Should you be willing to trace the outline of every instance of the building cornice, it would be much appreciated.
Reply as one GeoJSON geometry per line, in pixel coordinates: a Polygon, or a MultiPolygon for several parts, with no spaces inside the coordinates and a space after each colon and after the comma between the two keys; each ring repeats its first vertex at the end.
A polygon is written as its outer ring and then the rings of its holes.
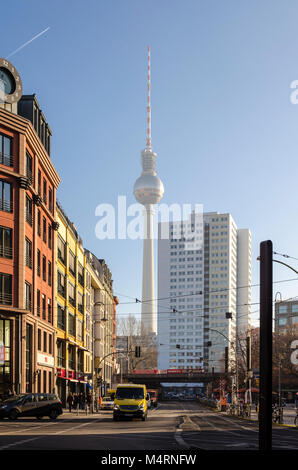
{"type": "Polygon", "coordinates": [[[0,125],[14,131],[19,133],[25,135],[32,149],[38,156],[45,170],[49,176],[52,180],[56,188],[58,187],[60,182],[60,178],[50,158],[42,144],[31,122],[24,118],[1,108],[0,109],[0,125]]]}

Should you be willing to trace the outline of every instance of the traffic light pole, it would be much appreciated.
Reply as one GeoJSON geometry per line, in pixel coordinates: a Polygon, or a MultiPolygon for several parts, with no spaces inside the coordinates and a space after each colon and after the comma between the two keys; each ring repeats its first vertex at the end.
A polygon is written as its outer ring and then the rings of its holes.
{"type": "Polygon", "coordinates": [[[260,393],[259,416],[259,449],[263,451],[267,451],[272,449],[272,284],[273,278],[272,269],[273,261],[272,257],[273,251],[273,247],[272,243],[270,240],[261,242],[260,247],[260,335],[260,393]]]}

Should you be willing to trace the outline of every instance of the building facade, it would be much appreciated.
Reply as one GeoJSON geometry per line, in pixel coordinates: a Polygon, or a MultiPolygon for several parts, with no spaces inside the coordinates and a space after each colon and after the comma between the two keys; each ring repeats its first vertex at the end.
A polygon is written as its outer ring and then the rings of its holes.
{"type": "Polygon", "coordinates": [[[158,305],[158,368],[163,369],[173,368],[213,370],[220,371],[224,369],[225,346],[229,346],[229,356],[231,364],[235,355],[238,324],[242,329],[249,325],[250,315],[250,230],[238,230],[231,215],[215,213],[192,214],[188,220],[159,224],[158,257],[158,299],[165,299],[158,305]],[[244,310],[239,310],[240,302],[244,310]],[[240,285],[245,287],[239,289],[240,285]]]}
{"type": "Polygon", "coordinates": [[[279,335],[285,334],[289,331],[298,330],[298,298],[290,301],[277,301],[275,304],[275,333],[279,335]]]}
{"type": "Polygon", "coordinates": [[[112,387],[113,376],[116,366],[116,307],[118,303],[118,299],[113,294],[113,284],[111,271],[103,259],[98,259],[90,250],[85,250],[86,258],[86,268],[90,281],[91,286],[90,295],[90,304],[92,312],[93,331],[94,345],[93,349],[94,361],[94,392],[96,397],[103,396],[108,388],[112,387]]]}
{"type": "Polygon", "coordinates": [[[92,352],[87,341],[91,334],[91,326],[86,307],[85,255],[82,240],[77,231],[74,223],[70,221],[60,203],[57,202],[57,221],[59,225],[57,233],[57,300],[56,304],[57,312],[56,324],[57,332],[57,391],[64,404],[69,392],[76,393],[86,392],[88,385],[88,377],[92,372],[92,352]]]}
{"type": "Polygon", "coordinates": [[[56,192],[60,179],[50,157],[50,147],[51,131],[34,95],[22,95],[21,80],[14,67],[6,59],[0,59],[0,182],[1,188],[0,209],[0,346],[5,355],[0,360],[0,395],[6,394],[8,390],[18,393],[23,392],[52,392],[55,387],[55,316],[53,307],[55,296],[54,267],[55,259],[56,201],[56,192]]]}

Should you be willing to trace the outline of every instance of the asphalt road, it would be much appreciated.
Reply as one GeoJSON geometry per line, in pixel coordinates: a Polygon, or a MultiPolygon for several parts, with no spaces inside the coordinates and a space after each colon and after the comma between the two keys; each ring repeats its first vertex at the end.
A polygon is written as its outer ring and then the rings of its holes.
{"type": "MultiPolygon", "coordinates": [[[[112,421],[112,411],[103,411],[97,414],[86,416],[82,411],[78,416],[74,413],[65,413],[55,421],[44,418],[40,421],[34,418],[20,418],[16,421],[0,420],[0,450],[114,450],[165,450],[174,451],[186,449],[223,450],[256,450],[258,446],[258,432],[257,423],[224,415],[224,414],[208,410],[194,402],[169,402],[162,402],[158,407],[149,411],[148,421],[144,422],[139,420],[112,421]]],[[[298,449],[298,429],[274,426],[273,437],[273,444],[276,449],[298,449]]]]}

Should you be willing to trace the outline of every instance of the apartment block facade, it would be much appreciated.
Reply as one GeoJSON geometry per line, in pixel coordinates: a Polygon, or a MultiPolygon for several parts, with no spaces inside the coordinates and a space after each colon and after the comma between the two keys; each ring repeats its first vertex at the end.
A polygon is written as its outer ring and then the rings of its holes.
{"type": "Polygon", "coordinates": [[[224,370],[224,361],[225,347],[228,346],[230,362],[232,364],[235,352],[238,328],[245,329],[250,323],[250,278],[251,238],[249,230],[244,229],[239,232],[231,214],[212,213],[193,214],[186,220],[159,224],[158,255],[158,298],[162,300],[158,304],[158,368],[163,369],[199,369],[220,371],[224,370]]]}

